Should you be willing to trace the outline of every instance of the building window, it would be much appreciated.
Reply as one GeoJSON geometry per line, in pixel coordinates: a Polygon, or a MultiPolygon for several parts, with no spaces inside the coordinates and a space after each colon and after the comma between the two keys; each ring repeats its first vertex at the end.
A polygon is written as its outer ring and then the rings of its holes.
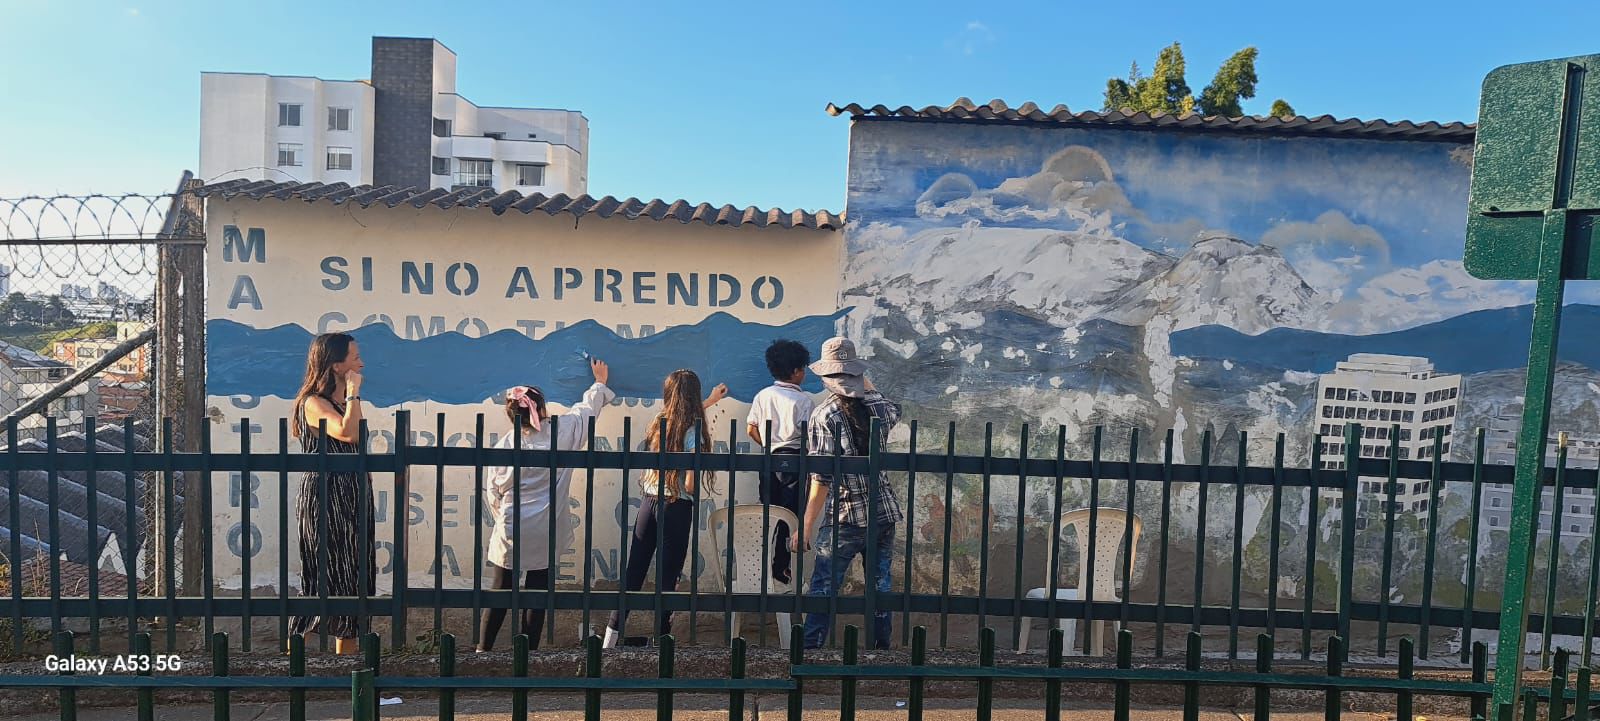
{"type": "Polygon", "coordinates": [[[277,165],[281,167],[297,167],[302,165],[302,160],[301,156],[302,148],[302,144],[284,143],[278,144],[278,152],[277,165]]]}
{"type": "Polygon", "coordinates": [[[1322,418],[1329,418],[1333,417],[1333,408],[1328,406],[1323,406],[1322,411],[1322,418]]]}
{"type": "Polygon", "coordinates": [[[445,119],[433,118],[433,135],[437,137],[450,137],[451,133],[451,121],[445,119]]]}
{"type": "Polygon", "coordinates": [[[1491,517],[1489,520],[1490,527],[1497,527],[1500,525],[1498,517],[1491,517]]]}
{"type": "Polygon", "coordinates": [[[1324,399],[1334,399],[1334,389],[1330,387],[1324,389],[1324,399]]]}
{"type": "Polygon", "coordinates": [[[1346,400],[1347,396],[1346,389],[1340,388],[1335,390],[1335,398],[1338,400],[1346,400]]]}
{"type": "Polygon", "coordinates": [[[1579,533],[1579,526],[1575,524],[1569,526],[1569,532],[1574,534],[1579,533]]]}
{"type": "Polygon", "coordinates": [[[543,165],[529,164],[520,164],[517,166],[518,176],[518,186],[544,186],[544,172],[545,168],[543,165]]]}
{"type": "Polygon", "coordinates": [[[328,107],[328,131],[346,131],[350,130],[351,113],[351,108],[328,107]]]}
{"type": "Polygon", "coordinates": [[[448,158],[432,157],[432,174],[446,176],[450,175],[450,161],[448,158]]]}
{"type": "Polygon", "coordinates": [[[278,125],[281,127],[300,127],[302,104],[278,103],[278,125]]]}
{"type": "Polygon", "coordinates": [[[1499,497],[1492,497],[1490,500],[1490,506],[1493,508],[1498,508],[1502,507],[1502,499],[1499,497]]]}
{"type": "Polygon", "coordinates": [[[1416,400],[1416,393],[1406,393],[1404,401],[1405,404],[1415,404],[1416,400]]]}
{"type": "Polygon", "coordinates": [[[327,170],[343,170],[347,171],[353,169],[353,153],[352,148],[331,146],[327,148],[327,170]]]}
{"type": "Polygon", "coordinates": [[[483,135],[484,137],[493,139],[498,140],[504,140],[505,132],[484,132],[483,135]]]}
{"type": "Polygon", "coordinates": [[[454,182],[455,187],[492,187],[493,183],[492,170],[492,161],[488,160],[457,158],[456,163],[456,170],[454,182]]]}

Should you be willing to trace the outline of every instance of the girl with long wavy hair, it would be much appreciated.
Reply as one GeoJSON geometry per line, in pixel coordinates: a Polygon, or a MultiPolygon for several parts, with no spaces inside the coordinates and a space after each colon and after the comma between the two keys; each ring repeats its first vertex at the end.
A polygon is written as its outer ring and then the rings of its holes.
{"type": "MultiPolygon", "coordinates": [[[[642,497],[629,550],[625,581],[627,592],[641,589],[659,549],[664,592],[674,592],[686,561],[694,520],[694,501],[702,490],[711,490],[715,472],[706,472],[704,480],[693,470],[660,470],[646,470],[641,479],[642,497]],[[657,547],[658,532],[662,539],[661,549],[657,547]]],[[[646,437],[646,446],[650,451],[691,452],[710,439],[704,411],[727,395],[726,385],[720,383],[703,402],[700,379],[692,370],[682,369],[669,374],[663,385],[663,409],[651,425],[646,437]]],[[[626,614],[612,612],[603,644],[608,648],[616,646],[625,626],[626,614]]],[[[670,633],[670,613],[657,611],[657,631],[661,636],[670,633]]]]}
{"type": "MultiPolygon", "coordinates": [[[[367,594],[376,594],[376,535],[372,488],[370,478],[350,472],[304,473],[296,506],[299,523],[299,543],[303,596],[318,596],[324,589],[329,596],[357,596],[364,585],[367,594]],[[361,556],[366,556],[364,579],[361,572],[361,556]]],[[[354,338],[342,332],[318,335],[309,347],[305,377],[293,405],[293,432],[305,453],[349,454],[357,451],[362,415],[361,395],[363,362],[354,338]]],[[[354,653],[366,619],[345,615],[325,617],[295,616],[289,632],[298,635],[322,632],[336,637],[336,654],[354,653]]]]}

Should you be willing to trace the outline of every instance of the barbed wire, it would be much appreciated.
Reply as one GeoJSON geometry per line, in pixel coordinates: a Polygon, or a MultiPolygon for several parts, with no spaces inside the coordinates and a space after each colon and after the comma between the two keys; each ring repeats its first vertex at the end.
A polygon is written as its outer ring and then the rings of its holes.
{"type": "Polygon", "coordinates": [[[119,242],[157,241],[169,230],[168,221],[175,197],[174,193],[152,194],[129,193],[121,195],[91,194],[87,195],[26,196],[15,198],[0,198],[0,243],[119,242]]]}

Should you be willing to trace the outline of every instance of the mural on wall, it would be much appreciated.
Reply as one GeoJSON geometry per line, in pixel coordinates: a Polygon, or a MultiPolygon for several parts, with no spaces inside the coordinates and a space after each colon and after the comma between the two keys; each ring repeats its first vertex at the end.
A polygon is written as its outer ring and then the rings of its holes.
{"type": "MultiPolygon", "coordinates": [[[[640,450],[667,373],[685,366],[698,372],[706,390],[725,382],[731,394],[707,413],[715,439],[706,450],[751,449],[743,428],[750,397],[772,382],[762,355],[772,339],[791,338],[815,349],[836,330],[840,234],[806,227],[711,227],[668,220],[549,217],[412,207],[356,209],[317,203],[213,199],[209,205],[207,392],[216,450],[236,450],[248,432],[254,453],[278,450],[278,419],[289,416],[311,339],[320,332],[349,331],[362,347],[370,449],[381,453],[393,448],[395,411],[410,410],[413,445],[492,446],[510,427],[503,410],[504,390],[523,383],[541,386],[558,414],[592,383],[586,357],[607,360],[616,399],[597,420],[595,449],[608,452],[624,447],[624,422],[631,423],[631,446],[640,450]]],[[[471,468],[448,468],[440,485],[433,468],[412,468],[406,510],[411,584],[431,587],[436,567],[449,587],[472,586],[474,550],[492,534],[493,513],[473,508],[475,478],[471,468]],[[435,533],[442,537],[441,556],[432,554],[435,533]]],[[[576,471],[567,511],[577,522],[577,545],[560,554],[558,580],[567,584],[589,577],[598,587],[614,586],[620,575],[620,547],[640,501],[636,478],[576,471]]],[[[225,587],[237,587],[245,532],[242,505],[251,504],[252,584],[276,586],[280,496],[295,499],[300,475],[253,474],[248,483],[235,472],[214,489],[218,579],[225,587]]],[[[393,577],[394,483],[390,474],[374,474],[380,592],[388,592],[393,577]]],[[[701,499],[701,523],[732,494],[740,502],[756,501],[754,478],[725,478],[701,499]]],[[[290,583],[298,589],[298,557],[290,552],[290,583]]],[[[701,543],[700,565],[711,562],[711,546],[701,543]]],[[[709,589],[715,573],[694,576],[709,589]]]]}
{"type": "MultiPolygon", "coordinates": [[[[1066,425],[1068,455],[1087,458],[1095,426],[1103,426],[1106,457],[1125,459],[1129,429],[1142,431],[1141,458],[1160,461],[1162,432],[1175,431],[1174,460],[1198,463],[1203,431],[1212,431],[1211,462],[1232,465],[1244,432],[1251,464],[1271,464],[1276,434],[1286,434],[1286,462],[1304,468],[1312,462],[1313,437],[1345,422],[1343,407],[1320,412],[1319,397],[1345,384],[1365,426],[1389,426],[1389,409],[1367,418],[1366,400],[1393,400],[1397,423],[1405,393],[1364,393],[1387,382],[1347,362],[1417,363],[1438,379],[1460,374],[1459,390],[1412,401],[1443,433],[1447,455],[1469,461],[1474,429],[1502,423],[1520,402],[1532,284],[1475,280],[1461,266],[1472,148],[1456,143],[1299,137],[1261,138],[1227,134],[984,123],[857,120],[852,127],[844,291],[850,329],[907,404],[907,417],[956,421],[959,449],[982,452],[985,423],[993,421],[996,452],[1017,453],[1021,423],[1033,423],[1033,454],[1054,455],[1057,426],[1066,425]],[[1403,358],[1351,358],[1363,352],[1403,358]]],[[[1591,286],[1570,292],[1553,429],[1594,429],[1600,398],[1600,349],[1588,331],[1600,318],[1600,294],[1591,286]]],[[[1234,530],[1232,489],[1215,493],[1208,535],[1246,534],[1246,576],[1265,574],[1266,494],[1247,494],[1242,528],[1234,530]]],[[[1047,484],[1036,480],[1025,496],[996,480],[992,513],[1002,526],[1017,518],[1048,536],[1047,484]]],[[[1465,500],[1447,492],[1439,509],[1448,543],[1464,544],[1465,500]]],[[[1286,501],[1286,539],[1332,520],[1330,501],[1314,523],[1300,498],[1286,501]]],[[[1175,537],[1195,537],[1196,489],[1175,492],[1175,537]]],[[[1429,515],[1425,489],[1401,509],[1412,524],[1429,515]]],[[[954,502],[976,511],[977,484],[971,478],[954,502]]],[[[1141,491],[1140,513],[1158,517],[1157,492],[1141,491]]],[[[1179,594],[1196,559],[1174,558],[1186,570],[1168,579],[1179,594]]],[[[1125,484],[1108,484],[1100,497],[1120,505],[1125,484]]],[[[1068,490],[1070,504],[1087,504],[1085,484],[1068,490]]],[[[1213,545],[1221,568],[1229,568],[1226,543],[1213,545]]],[[[1285,547],[1285,569],[1294,566],[1297,541],[1285,547]]],[[[918,499],[942,508],[943,498],[918,499]]]]}

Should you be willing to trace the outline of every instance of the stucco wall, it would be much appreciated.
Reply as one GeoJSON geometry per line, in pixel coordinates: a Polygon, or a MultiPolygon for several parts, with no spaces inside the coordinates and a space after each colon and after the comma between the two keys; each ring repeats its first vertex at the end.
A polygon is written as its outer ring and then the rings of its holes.
{"type": "MultiPolygon", "coordinates": [[[[589,385],[582,352],[608,360],[619,400],[599,418],[597,448],[618,448],[624,418],[631,418],[635,443],[654,416],[662,379],[672,368],[689,367],[699,372],[707,388],[725,381],[733,393],[708,415],[719,449],[725,448],[733,421],[741,443],[748,398],[769,382],[761,352],[773,337],[792,336],[816,347],[834,328],[842,236],[832,231],[714,227],[670,221],[634,220],[426,208],[212,200],[208,207],[208,393],[216,449],[237,449],[241,425],[248,419],[253,450],[278,448],[277,419],[288,415],[311,336],[320,331],[354,331],[367,365],[367,410],[375,452],[389,449],[395,410],[411,410],[415,444],[436,444],[436,414],[444,414],[449,446],[472,447],[477,414],[484,414],[487,446],[509,429],[498,395],[511,384],[539,384],[560,409],[589,385]]],[[[446,473],[444,493],[445,579],[451,586],[471,585],[473,550],[472,475],[466,470],[446,473]]],[[[253,555],[252,574],[259,585],[275,584],[279,494],[295,497],[300,479],[257,473],[252,520],[267,550],[253,555]]],[[[412,470],[410,535],[413,584],[432,583],[436,480],[430,468],[412,470]]],[[[598,473],[595,480],[594,574],[600,580],[616,579],[621,510],[618,473],[598,473]]],[[[219,476],[214,497],[220,580],[236,585],[243,499],[236,476],[225,486],[219,476]]],[[[380,586],[387,589],[393,480],[376,474],[380,586]]],[[[576,548],[562,558],[563,579],[581,578],[582,527],[576,548]]],[[[585,473],[574,474],[572,514],[584,516],[585,473]]],[[[725,477],[703,503],[702,519],[731,487],[725,477]]],[[[755,501],[753,478],[733,483],[737,499],[755,501]]]]}

